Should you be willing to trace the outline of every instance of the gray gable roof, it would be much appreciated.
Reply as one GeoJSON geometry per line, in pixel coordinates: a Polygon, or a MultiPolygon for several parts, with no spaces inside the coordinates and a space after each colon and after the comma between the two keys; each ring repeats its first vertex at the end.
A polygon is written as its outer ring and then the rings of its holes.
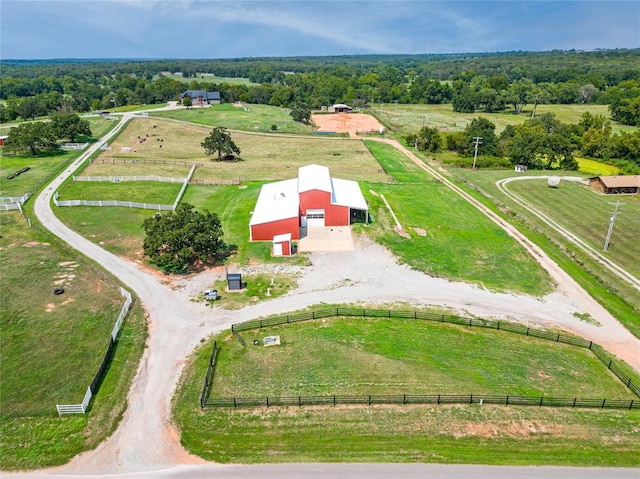
{"type": "Polygon", "coordinates": [[[220,100],[220,92],[207,92],[204,90],[188,90],[183,93],[179,94],[181,99],[187,96],[191,98],[199,98],[201,97],[206,100],[211,101],[220,100]]]}

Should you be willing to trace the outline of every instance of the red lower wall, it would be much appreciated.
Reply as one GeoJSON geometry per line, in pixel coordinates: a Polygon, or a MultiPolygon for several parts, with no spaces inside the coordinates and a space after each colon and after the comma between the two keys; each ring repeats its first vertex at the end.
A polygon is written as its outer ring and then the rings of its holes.
{"type": "Polygon", "coordinates": [[[272,241],[275,235],[291,233],[293,239],[299,239],[299,221],[298,217],[297,217],[251,226],[252,240],[255,241],[272,241]]]}

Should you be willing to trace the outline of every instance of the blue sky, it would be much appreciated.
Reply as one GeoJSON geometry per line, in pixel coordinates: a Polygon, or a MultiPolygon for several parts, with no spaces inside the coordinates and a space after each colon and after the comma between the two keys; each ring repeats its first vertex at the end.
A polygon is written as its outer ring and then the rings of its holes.
{"type": "Polygon", "coordinates": [[[287,1],[265,0],[260,1],[98,0],[0,0],[0,58],[5,59],[91,58],[225,58],[278,56],[419,53],[499,52],[516,50],[541,51],[556,49],[640,48],[640,1],[450,1],[442,2],[418,0],[374,1],[351,1],[307,0],[287,1]]]}

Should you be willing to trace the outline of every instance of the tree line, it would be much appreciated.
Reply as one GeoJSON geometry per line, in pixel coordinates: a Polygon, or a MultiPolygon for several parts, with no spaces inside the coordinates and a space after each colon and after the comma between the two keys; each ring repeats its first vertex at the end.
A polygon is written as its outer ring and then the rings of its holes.
{"type": "Polygon", "coordinates": [[[315,108],[336,103],[346,103],[358,108],[374,103],[451,104],[455,111],[468,112],[483,111],[490,112],[513,108],[519,114],[526,105],[550,104],[597,103],[610,105],[613,119],[629,125],[640,125],[640,66],[637,61],[640,50],[608,50],[592,52],[560,51],[535,53],[519,52],[496,54],[410,55],[365,55],[361,56],[200,60],[110,61],[1,61],[0,98],[6,100],[6,105],[0,105],[0,121],[34,118],[61,109],[81,112],[134,104],[151,104],[176,100],[185,89],[218,90],[224,102],[238,101],[284,107],[299,105],[315,108]],[[201,82],[205,73],[223,76],[249,78],[255,85],[201,82]],[[162,74],[179,72],[192,81],[182,82],[162,74]]]}
{"type": "Polygon", "coordinates": [[[441,134],[436,128],[424,127],[415,134],[409,134],[404,137],[406,144],[418,150],[435,153],[445,150],[457,152],[456,162],[460,166],[471,166],[471,157],[481,156],[479,164],[484,167],[497,167],[501,168],[517,165],[522,165],[532,169],[548,169],[575,170],[579,167],[574,154],[578,153],[587,157],[602,159],[619,167],[623,173],[640,174],[640,132],[612,134],[611,123],[602,115],[594,115],[586,111],[576,124],[562,123],[551,112],[529,119],[518,125],[509,125],[497,136],[495,124],[483,116],[474,118],[463,132],[441,134]]]}

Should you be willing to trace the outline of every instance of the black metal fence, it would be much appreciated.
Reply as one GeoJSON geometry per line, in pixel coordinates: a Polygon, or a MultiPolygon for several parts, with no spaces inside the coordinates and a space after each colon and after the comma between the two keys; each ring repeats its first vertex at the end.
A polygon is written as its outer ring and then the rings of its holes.
{"type": "Polygon", "coordinates": [[[218,350],[217,346],[217,342],[214,341],[214,343],[208,365],[207,372],[201,395],[200,402],[202,408],[206,407],[206,399],[210,391],[211,386],[213,382],[215,369],[215,363],[217,356],[218,350]]]}
{"type": "Polygon", "coordinates": [[[208,398],[201,402],[201,407],[261,407],[284,406],[325,406],[348,405],[387,405],[432,404],[436,405],[445,404],[485,404],[551,407],[617,409],[640,410],[640,400],[632,400],[590,399],[580,398],[557,398],[541,396],[537,397],[529,396],[508,396],[475,394],[473,395],[370,395],[348,396],[334,395],[318,396],[273,397],[231,398],[208,398]]]}
{"type": "MultiPolygon", "coordinates": [[[[640,409],[640,400],[625,400],[520,396],[473,395],[403,395],[325,396],[270,397],[238,398],[208,398],[213,378],[212,374],[218,349],[214,343],[201,400],[201,407],[231,407],[301,405],[374,404],[487,404],[544,406],[582,408],[623,409],[640,409]]],[[[247,345],[239,332],[280,325],[332,317],[390,318],[427,321],[486,328],[520,334],[589,349],[596,355],[619,380],[637,396],[640,397],[640,384],[632,379],[605,351],[602,347],[590,341],[570,335],[544,331],[513,323],[415,311],[404,311],[346,308],[337,308],[305,312],[273,318],[255,320],[231,325],[232,332],[243,345],[247,345]]]]}

